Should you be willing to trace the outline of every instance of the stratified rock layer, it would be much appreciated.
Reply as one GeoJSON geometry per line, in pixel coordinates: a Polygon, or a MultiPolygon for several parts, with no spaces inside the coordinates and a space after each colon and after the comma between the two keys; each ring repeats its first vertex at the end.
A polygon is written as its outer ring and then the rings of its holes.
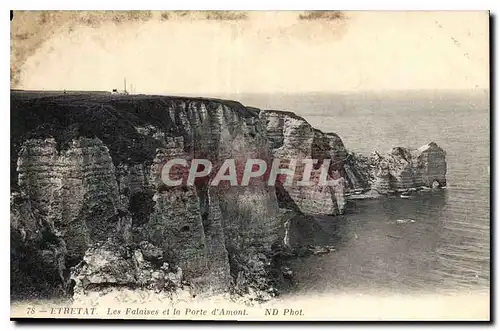
{"type": "Polygon", "coordinates": [[[295,162],[295,175],[288,186],[285,182],[280,188],[281,196],[283,200],[287,199],[302,212],[308,214],[326,214],[335,215],[343,213],[345,206],[344,192],[346,188],[339,172],[343,166],[343,161],[346,155],[345,149],[340,138],[334,134],[325,134],[311,127],[311,125],[302,118],[292,113],[276,111],[263,111],[258,115],[266,124],[267,137],[271,144],[274,158],[283,160],[282,168],[290,167],[290,163],[295,162]],[[328,167],[325,163],[326,179],[330,181],[336,179],[331,186],[321,185],[320,180],[320,172],[326,159],[330,162],[328,167]],[[297,183],[308,179],[304,175],[304,169],[306,174],[310,174],[310,181],[314,184],[302,186],[297,183]],[[311,167],[307,168],[305,160],[314,160],[318,161],[311,167]]]}
{"type": "Polygon", "coordinates": [[[355,168],[358,169],[358,175],[366,181],[364,188],[372,196],[391,194],[397,192],[402,192],[423,187],[442,187],[446,186],[446,174],[447,170],[446,161],[446,152],[435,143],[432,142],[417,149],[411,149],[399,147],[394,148],[382,155],[377,152],[372,153],[368,158],[360,155],[351,155],[350,161],[355,168]]]}
{"type": "Polygon", "coordinates": [[[24,194],[35,204],[47,223],[55,227],[67,244],[67,259],[73,263],[81,259],[90,245],[94,242],[106,239],[116,230],[117,221],[118,191],[114,167],[107,148],[99,139],[83,137],[72,141],[69,148],[59,153],[55,139],[51,138],[43,139],[30,139],[25,141],[19,153],[18,166],[17,171],[19,175],[19,186],[24,194]]]}

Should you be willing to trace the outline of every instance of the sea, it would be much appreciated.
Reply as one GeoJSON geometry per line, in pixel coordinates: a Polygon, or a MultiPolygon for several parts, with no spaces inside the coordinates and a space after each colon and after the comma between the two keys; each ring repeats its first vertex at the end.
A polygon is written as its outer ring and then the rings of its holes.
{"type": "Polygon", "coordinates": [[[335,251],[328,254],[299,257],[291,262],[294,278],[291,294],[385,293],[488,293],[490,285],[490,121],[489,90],[473,91],[422,91],[343,93],[271,94],[244,94],[224,96],[258,108],[292,111],[306,119],[313,126],[325,132],[335,132],[340,136],[348,150],[365,154],[375,151],[384,152],[396,146],[416,148],[434,141],[447,152],[447,187],[441,190],[422,193],[410,199],[388,198],[352,202],[346,214],[341,216],[317,218],[324,244],[335,246],[335,251]]]}

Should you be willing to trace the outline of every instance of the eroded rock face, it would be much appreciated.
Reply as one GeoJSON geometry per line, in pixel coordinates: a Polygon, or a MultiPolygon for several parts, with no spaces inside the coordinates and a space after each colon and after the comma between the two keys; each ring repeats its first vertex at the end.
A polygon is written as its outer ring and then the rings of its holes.
{"type": "Polygon", "coordinates": [[[122,288],[150,290],[156,292],[173,292],[181,288],[183,276],[181,267],[171,266],[163,260],[161,250],[150,243],[144,241],[136,249],[111,240],[103,242],[92,245],[87,251],[81,262],[73,268],[71,279],[74,283],[73,292],[73,299],[84,301],[95,293],[104,293],[118,290],[122,288]]]}
{"type": "Polygon", "coordinates": [[[114,167],[107,148],[99,139],[82,137],[72,141],[68,149],[59,153],[55,139],[51,138],[43,139],[30,139],[25,141],[19,153],[17,171],[19,175],[19,186],[22,192],[35,204],[46,222],[54,226],[61,234],[67,245],[67,259],[72,264],[81,259],[91,243],[108,238],[116,229],[117,222],[118,192],[114,167]]]}
{"type": "MultiPolygon", "coordinates": [[[[251,157],[270,160],[271,156],[264,129],[256,113],[235,102],[184,98],[148,97],[141,98],[113,96],[77,96],[17,98],[14,93],[12,101],[14,116],[12,153],[17,156],[17,167],[12,169],[18,180],[13,186],[37,206],[41,220],[53,228],[67,248],[62,254],[63,278],[67,281],[70,267],[79,264],[72,272],[72,279],[81,281],[77,288],[86,289],[121,286],[147,288],[145,284],[133,280],[139,271],[132,268],[131,275],[118,275],[139,262],[118,256],[114,250],[120,247],[126,251],[137,249],[139,242],[154,245],[142,256],[162,256],[163,261],[181,267],[184,279],[190,283],[193,291],[201,293],[226,292],[237,283],[251,284],[252,273],[245,271],[258,254],[269,252],[273,243],[280,242],[282,222],[274,189],[258,178],[248,187],[212,187],[207,184],[213,175],[198,179],[193,186],[167,187],[161,179],[161,170],[164,163],[172,157],[209,159],[216,169],[227,157],[244,161],[251,157]],[[99,269],[104,260],[108,267],[99,269]],[[83,259],[87,264],[83,268],[80,263],[83,259]]],[[[15,224],[21,218],[27,218],[25,223],[34,223],[27,215],[12,216],[15,224]]],[[[27,241],[32,250],[39,251],[38,242],[27,241]]],[[[15,227],[15,235],[23,232],[15,227]]],[[[16,250],[17,258],[22,255],[16,250]]]]}
{"type": "Polygon", "coordinates": [[[372,153],[369,157],[365,157],[358,155],[352,155],[352,163],[358,170],[358,176],[368,181],[367,189],[371,195],[375,196],[388,194],[416,189],[423,187],[442,187],[446,186],[446,155],[445,151],[433,142],[416,149],[411,149],[399,147],[393,149],[382,155],[376,152],[372,153]]]}
{"type": "Polygon", "coordinates": [[[32,202],[28,197],[18,193],[12,193],[11,198],[10,234],[11,246],[11,297],[20,299],[49,298],[55,296],[65,295],[67,288],[67,278],[69,271],[65,262],[67,251],[66,244],[61,235],[48,220],[41,215],[41,211],[37,206],[36,202],[32,202]]]}
{"type": "Polygon", "coordinates": [[[423,185],[429,187],[433,187],[435,181],[441,187],[447,186],[446,179],[447,168],[446,159],[446,152],[435,143],[432,142],[423,146],[414,152],[414,158],[416,165],[416,173],[423,185]]]}
{"type": "Polygon", "coordinates": [[[262,111],[259,115],[262,121],[266,123],[267,136],[273,149],[273,158],[285,160],[283,168],[290,166],[290,162],[295,162],[295,176],[291,185],[283,184],[279,189],[279,196],[284,200],[288,200],[302,212],[308,214],[324,214],[335,215],[344,213],[345,203],[344,194],[346,189],[343,174],[339,172],[343,167],[343,161],[346,155],[345,149],[339,137],[334,134],[325,134],[311,127],[311,125],[302,118],[292,113],[275,111],[262,111]],[[320,185],[320,179],[321,167],[326,159],[330,162],[327,173],[327,180],[333,182],[331,186],[320,185]],[[305,181],[304,171],[311,174],[310,178],[312,185],[303,186],[296,183],[301,180],[305,181]],[[311,167],[307,168],[307,164],[302,160],[313,160],[319,161],[311,167]]]}

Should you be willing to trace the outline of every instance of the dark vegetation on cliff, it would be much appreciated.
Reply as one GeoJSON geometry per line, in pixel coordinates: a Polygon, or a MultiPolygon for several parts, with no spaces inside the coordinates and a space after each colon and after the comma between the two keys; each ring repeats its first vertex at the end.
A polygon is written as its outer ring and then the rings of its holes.
{"type": "Polygon", "coordinates": [[[67,289],[65,279],[67,279],[69,270],[64,267],[65,262],[66,246],[63,240],[55,235],[55,230],[52,225],[45,222],[36,205],[18,195],[14,195],[11,199],[11,216],[15,227],[23,230],[19,231],[11,227],[10,235],[11,251],[11,283],[11,297],[15,299],[20,298],[25,299],[46,298],[66,295],[67,289]]]}

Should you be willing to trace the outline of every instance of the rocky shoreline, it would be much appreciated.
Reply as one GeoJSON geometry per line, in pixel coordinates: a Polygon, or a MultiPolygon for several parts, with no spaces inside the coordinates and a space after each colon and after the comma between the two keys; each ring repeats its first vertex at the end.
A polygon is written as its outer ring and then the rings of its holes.
{"type": "MultiPolygon", "coordinates": [[[[47,93],[11,90],[11,299],[66,297],[81,300],[141,291],[170,298],[207,296],[230,293],[234,298],[246,298],[248,303],[265,301],[277,295],[291,273],[285,262],[293,256],[294,243],[286,243],[287,227],[295,222],[303,222],[313,215],[338,215],[344,213],[347,201],[399,194],[407,195],[421,188],[437,188],[446,186],[446,153],[434,142],[414,150],[398,147],[384,154],[374,153],[367,157],[347,151],[339,135],[318,131],[301,117],[289,112],[258,109],[244,106],[235,101],[181,97],[79,93],[47,93]],[[201,179],[191,187],[165,187],[160,178],[161,166],[167,159],[203,157],[218,165],[226,158],[243,159],[316,159],[320,163],[312,169],[312,180],[319,178],[319,165],[329,160],[328,178],[336,183],[332,186],[267,186],[264,181],[257,181],[248,187],[212,187],[201,179]]],[[[313,247],[312,254],[332,251],[313,247]]]]}

